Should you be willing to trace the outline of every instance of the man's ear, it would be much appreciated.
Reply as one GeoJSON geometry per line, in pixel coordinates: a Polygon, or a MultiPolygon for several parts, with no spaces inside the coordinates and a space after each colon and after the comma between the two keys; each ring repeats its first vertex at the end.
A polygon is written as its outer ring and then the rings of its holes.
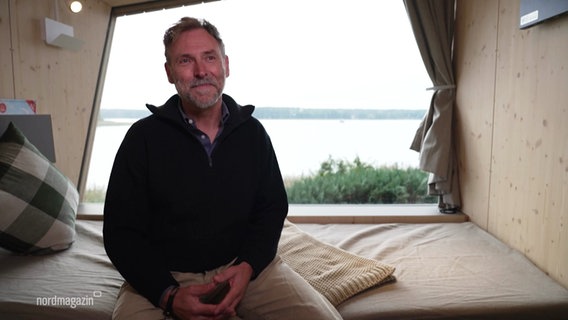
{"type": "Polygon", "coordinates": [[[173,84],[174,84],[174,81],[171,75],[171,72],[169,68],[168,62],[166,62],[165,61],[164,66],[168,79],[168,81],[173,84]]]}
{"type": "Polygon", "coordinates": [[[225,77],[228,77],[230,73],[229,64],[229,58],[226,54],[225,57],[225,77]]]}

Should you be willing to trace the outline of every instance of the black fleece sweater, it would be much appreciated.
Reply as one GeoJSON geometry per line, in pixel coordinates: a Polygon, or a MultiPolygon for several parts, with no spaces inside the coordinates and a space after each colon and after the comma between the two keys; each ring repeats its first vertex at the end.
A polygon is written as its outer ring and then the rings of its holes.
{"type": "Polygon", "coordinates": [[[131,286],[157,306],[162,292],[169,286],[176,283],[169,271],[201,272],[221,266],[236,258],[238,263],[245,261],[251,265],[256,277],[275,256],[284,220],[287,214],[288,203],[276,157],[268,135],[259,121],[252,116],[253,106],[239,106],[230,96],[222,95],[230,114],[210,158],[200,143],[189,131],[178,110],[179,97],[175,94],[161,107],[147,106],[153,114],[133,124],[127,133],[117,153],[109,182],[104,211],[104,244],[109,257],[119,272],[131,286]]]}

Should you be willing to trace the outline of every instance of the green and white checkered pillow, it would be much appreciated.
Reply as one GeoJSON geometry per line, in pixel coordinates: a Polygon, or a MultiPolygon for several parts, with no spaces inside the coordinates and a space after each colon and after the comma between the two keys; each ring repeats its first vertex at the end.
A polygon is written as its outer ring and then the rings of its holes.
{"type": "Polygon", "coordinates": [[[0,246],[14,252],[25,254],[44,254],[64,250],[70,247],[75,238],[75,220],[79,197],[77,190],[71,181],[64,175],[32,144],[16,126],[11,123],[0,138],[0,246]]]}

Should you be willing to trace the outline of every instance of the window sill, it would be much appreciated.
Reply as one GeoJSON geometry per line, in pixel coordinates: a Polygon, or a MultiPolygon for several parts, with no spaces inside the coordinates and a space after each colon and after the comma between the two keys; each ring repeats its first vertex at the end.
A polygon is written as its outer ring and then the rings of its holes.
{"type": "MultiPolygon", "coordinates": [[[[448,214],[443,214],[438,211],[437,205],[433,204],[417,204],[409,205],[405,204],[395,205],[375,205],[361,204],[363,205],[323,204],[304,205],[302,204],[290,204],[289,209],[288,220],[294,223],[348,224],[354,224],[405,223],[449,223],[464,222],[468,221],[468,216],[462,213],[448,214]]],[[[78,211],[77,219],[90,220],[102,220],[103,214],[103,203],[80,203],[78,211]]]]}
{"type": "Polygon", "coordinates": [[[440,213],[436,204],[395,204],[389,205],[379,204],[375,205],[371,204],[363,204],[359,205],[347,204],[329,204],[303,205],[298,204],[290,206],[288,218],[291,222],[298,223],[346,224],[363,224],[367,223],[371,224],[388,223],[413,223],[464,222],[468,221],[468,216],[462,213],[448,214],[444,214],[440,213]]]}

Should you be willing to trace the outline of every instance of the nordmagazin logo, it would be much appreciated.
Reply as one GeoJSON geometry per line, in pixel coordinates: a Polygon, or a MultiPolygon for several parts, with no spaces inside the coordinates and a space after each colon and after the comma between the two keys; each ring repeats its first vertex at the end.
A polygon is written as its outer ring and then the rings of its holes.
{"type": "Polygon", "coordinates": [[[95,298],[102,297],[102,291],[94,291],[91,295],[79,296],[58,296],[56,295],[48,297],[36,297],[36,305],[41,306],[66,306],[74,309],[78,306],[94,306],[94,302],[95,298]]]}

